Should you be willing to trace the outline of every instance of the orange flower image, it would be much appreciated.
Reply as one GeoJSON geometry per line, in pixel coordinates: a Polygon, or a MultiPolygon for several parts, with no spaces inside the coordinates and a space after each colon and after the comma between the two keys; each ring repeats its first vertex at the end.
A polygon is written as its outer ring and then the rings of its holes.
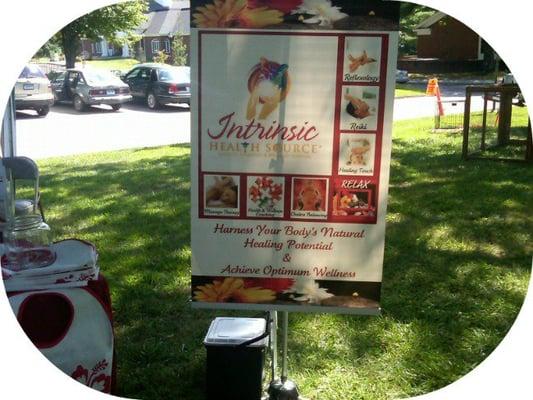
{"type": "Polygon", "coordinates": [[[216,280],[209,284],[199,286],[195,287],[199,290],[194,291],[194,300],[204,302],[227,302],[250,303],[257,303],[273,301],[276,297],[276,293],[269,289],[265,289],[258,287],[245,287],[244,280],[239,278],[226,278],[222,281],[216,280]]]}
{"type": "Polygon", "coordinates": [[[214,0],[213,4],[209,4],[197,7],[193,16],[195,26],[200,28],[233,27],[260,28],[272,25],[280,24],[283,20],[283,13],[278,10],[270,9],[266,7],[249,8],[247,0],[214,0]]]}

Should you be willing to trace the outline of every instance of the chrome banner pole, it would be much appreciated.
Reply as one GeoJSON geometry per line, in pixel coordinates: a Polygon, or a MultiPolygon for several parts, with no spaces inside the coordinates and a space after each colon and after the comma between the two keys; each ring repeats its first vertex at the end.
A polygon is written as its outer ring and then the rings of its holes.
{"type": "MultiPolygon", "coordinates": [[[[282,313],[282,338],[283,342],[282,347],[282,366],[281,379],[273,379],[268,388],[268,400],[304,400],[299,395],[298,389],[295,383],[288,379],[288,312],[284,311],[282,313]]],[[[277,363],[277,354],[275,357],[274,354],[277,352],[277,348],[273,351],[273,369],[274,370],[277,363]]],[[[277,347],[277,336],[275,342],[277,347]]],[[[277,315],[276,317],[276,326],[277,324],[277,315]]],[[[273,372],[273,377],[276,375],[273,372]]]]}
{"type": "Polygon", "coordinates": [[[9,98],[7,104],[4,114],[2,123],[1,136],[1,141],[2,157],[11,157],[15,156],[16,152],[16,138],[15,105],[14,88],[9,98]]]}
{"type": "Polygon", "coordinates": [[[287,372],[288,352],[288,312],[282,312],[283,322],[282,327],[283,345],[282,352],[283,350],[282,357],[282,367],[281,380],[283,383],[287,381],[287,376],[288,376],[287,372]]]}
{"type": "Polygon", "coordinates": [[[278,324],[278,318],[277,311],[272,311],[272,328],[271,332],[272,338],[272,380],[276,379],[277,368],[278,350],[277,334],[278,324]]]}

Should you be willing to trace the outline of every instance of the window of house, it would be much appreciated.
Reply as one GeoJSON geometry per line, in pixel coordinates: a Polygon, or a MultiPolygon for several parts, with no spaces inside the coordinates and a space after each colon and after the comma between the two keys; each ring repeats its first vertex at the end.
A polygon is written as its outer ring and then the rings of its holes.
{"type": "Polygon", "coordinates": [[[151,41],[151,45],[152,53],[157,53],[160,49],[160,41],[157,39],[155,39],[151,41]]]}
{"type": "Polygon", "coordinates": [[[168,54],[170,54],[170,42],[167,38],[163,43],[164,43],[165,52],[168,54]]]}
{"type": "Polygon", "coordinates": [[[102,53],[102,49],[101,42],[93,42],[92,44],[92,48],[93,54],[100,54],[102,53]]]}

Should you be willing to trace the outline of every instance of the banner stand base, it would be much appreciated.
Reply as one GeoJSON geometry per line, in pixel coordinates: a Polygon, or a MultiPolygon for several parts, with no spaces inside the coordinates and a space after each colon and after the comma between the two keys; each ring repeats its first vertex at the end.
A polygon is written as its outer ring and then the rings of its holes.
{"type": "Polygon", "coordinates": [[[295,383],[290,380],[276,380],[271,382],[269,386],[268,391],[269,396],[263,400],[306,400],[299,396],[298,388],[295,383]]]}
{"type": "Polygon", "coordinates": [[[272,331],[271,335],[274,339],[272,348],[273,364],[272,379],[267,390],[268,396],[263,398],[263,400],[306,400],[302,397],[300,397],[297,385],[292,381],[287,378],[287,363],[288,359],[287,355],[288,343],[288,312],[282,311],[283,321],[282,329],[283,345],[282,374],[280,379],[275,379],[275,372],[277,361],[277,311],[272,311],[272,320],[273,322],[271,326],[272,331]]]}

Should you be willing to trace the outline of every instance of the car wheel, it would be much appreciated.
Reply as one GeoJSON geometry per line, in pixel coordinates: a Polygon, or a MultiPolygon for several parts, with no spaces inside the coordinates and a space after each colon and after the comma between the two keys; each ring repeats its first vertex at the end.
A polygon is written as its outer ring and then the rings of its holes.
{"type": "Polygon", "coordinates": [[[76,111],[81,112],[85,110],[85,104],[79,95],[75,95],[73,101],[74,107],[76,111]]]}
{"type": "Polygon", "coordinates": [[[36,110],[39,116],[45,116],[49,113],[50,109],[50,107],[49,106],[45,106],[36,110]]]}
{"type": "Polygon", "coordinates": [[[154,93],[153,92],[149,92],[146,98],[146,101],[148,108],[153,110],[158,108],[159,107],[159,103],[154,93]]]}
{"type": "Polygon", "coordinates": [[[121,109],[122,105],[120,104],[114,104],[116,105],[111,105],[111,106],[113,110],[113,111],[117,111],[121,109]]]}

